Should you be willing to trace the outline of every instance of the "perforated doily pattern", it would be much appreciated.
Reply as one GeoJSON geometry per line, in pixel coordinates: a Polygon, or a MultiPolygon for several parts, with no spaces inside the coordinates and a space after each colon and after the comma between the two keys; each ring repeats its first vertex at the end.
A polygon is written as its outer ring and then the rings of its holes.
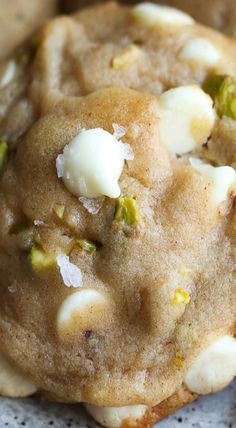
{"type": "MultiPolygon", "coordinates": [[[[0,401],[0,428],[22,428],[20,427],[30,428],[99,428],[78,404],[69,406],[61,404],[48,403],[46,400],[38,398],[32,398],[21,400],[14,400],[1,398],[0,401]]],[[[225,391],[212,396],[202,398],[197,402],[187,406],[168,419],[158,424],[158,428],[236,428],[236,382],[225,391]]]]}

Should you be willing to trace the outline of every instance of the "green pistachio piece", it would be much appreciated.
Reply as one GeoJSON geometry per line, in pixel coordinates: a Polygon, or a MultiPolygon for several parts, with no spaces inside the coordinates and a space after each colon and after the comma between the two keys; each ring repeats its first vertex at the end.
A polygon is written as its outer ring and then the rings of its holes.
{"type": "Polygon", "coordinates": [[[128,197],[121,197],[117,199],[116,203],[116,207],[114,221],[119,224],[119,223],[124,222],[128,225],[132,225],[139,222],[138,209],[137,211],[136,201],[134,198],[128,197]]]}
{"type": "Polygon", "coordinates": [[[8,151],[8,146],[6,142],[4,141],[0,141],[0,174],[2,171],[4,166],[7,159],[8,151]]]}
{"type": "Polygon", "coordinates": [[[233,279],[236,280],[236,272],[235,270],[232,274],[233,279]]]}
{"type": "Polygon", "coordinates": [[[81,240],[77,240],[76,243],[85,251],[91,255],[95,253],[96,251],[96,245],[90,241],[89,241],[85,239],[81,240]]]}
{"type": "Polygon", "coordinates": [[[236,121],[236,80],[230,76],[216,75],[208,78],[205,82],[203,86],[204,91],[208,93],[213,99],[215,108],[219,117],[222,118],[224,115],[236,121]]]}
{"type": "Polygon", "coordinates": [[[30,251],[29,258],[30,263],[33,270],[38,271],[48,269],[54,267],[56,264],[56,256],[54,255],[49,255],[45,253],[42,249],[36,246],[33,246],[30,251]]]}
{"type": "Polygon", "coordinates": [[[56,204],[54,208],[54,211],[58,218],[61,219],[63,218],[65,210],[65,205],[61,204],[56,204]]]}
{"type": "Polygon", "coordinates": [[[99,341],[95,333],[91,330],[86,330],[84,334],[84,338],[85,338],[90,348],[96,348],[99,342],[99,341]]]}
{"type": "Polygon", "coordinates": [[[218,93],[222,83],[227,76],[225,75],[212,75],[214,76],[209,76],[205,81],[203,85],[203,90],[209,95],[210,95],[213,100],[214,100],[218,93]]]}

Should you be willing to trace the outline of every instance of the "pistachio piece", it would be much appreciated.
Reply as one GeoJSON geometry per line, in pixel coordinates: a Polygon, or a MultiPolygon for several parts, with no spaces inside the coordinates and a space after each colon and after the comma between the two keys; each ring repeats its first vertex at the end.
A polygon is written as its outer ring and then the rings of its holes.
{"type": "Polygon", "coordinates": [[[112,62],[111,61],[112,68],[117,69],[121,68],[136,61],[139,57],[141,53],[141,49],[134,45],[130,45],[120,51],[113,57],[112,62]]]}
{"type": "Polygon", "coordinates": [[[139,222],[138,209],[137,211],[136,201],[134,198],[128,197],[122,197],[117,199],[116,204],[116,208],[114,220],[116,223],[120,223],[124,222],[128,225],[132,225],[139,222]]]}
{"type": "Polygon", "coordinates": [[[64,215],[65,209],[65,205],[61,204],[57,204],[55,205],[53,210],[56,215],[59,219],[62,219],[64,215]]]}
{"type": "Polygon", "coordinates": [[[214,76],[210,76],[205,82],[203,86],[204,91],[210,95],[214,102],[214,105],[218,115],[221,119],[224,115],[236,121],[236,80],[230,76],[218,75],[214,76]]]}
{"type": "Polygon", "coordinates": [[[91,255],[95,253],[96,251],[96,245],[90,241],[85,239],[81,239],[83,240],[77,240],[76,242],[83,250],[91,255]]]}
{"type": "Polygon", "coordinates": [[[91,330],[86,330],[84,334],[84,337],[89,347],[92,349],[96,348],[99,342],[97,335],[91,330]]]}
{"type": "Polygon", "coordinates": [[[190,301],[190,296],[188,292],[181,288],[175,290],[173,300],[173,304],[188,304],[190,301]]]}
{"type": "Polygon", "coordinates": [[[35,245],[31,248],[31,250],[29,255],[29,259],[32,269],[35,271],[43,270],[51,268],[55,266],[56,264],[56,256],[51,254],[52,255],[47,255],[43,250],[35,245]]]}
{"type": "Polygon", "coordinates": [[[7,158],[8,150],[8,146],[6,142],[4,141],[0,141],[0,173],[1,173],[5,164],[7,158]]]}

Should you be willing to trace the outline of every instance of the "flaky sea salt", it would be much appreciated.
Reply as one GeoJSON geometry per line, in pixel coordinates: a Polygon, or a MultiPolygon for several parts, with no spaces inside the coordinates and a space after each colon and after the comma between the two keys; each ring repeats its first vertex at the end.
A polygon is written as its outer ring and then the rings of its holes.
{"type": "MultiPolygon", "coordinates": [[[[124,160],[133,160],[134,158],[134,153],[130,145],[126,143],[124,143],[120,141],[120,148],[121,146],[122,153],[124,160]]],[[[114,123],[112,126],[114,131],[113,135],[117,140],[121,140],[121,139],[127,132],[126,128],[123,127],[123,126],[114,123]]]]}
{"type": "Polygon", "coordinates": [[[122,153],[124,160],[133,160],[134,158],[134,153],[130,145],[129,144],[120,142],[122,153]]]}
{"type": "Polygon", "coordinates": [[[44,221],[40,220],[34,220],[34,225],[37,226],[46,226],[46,223],[44,221]]]}
{"type": "Polygon", "coordinates": [[[16,282],[14,282],[9,286],[8,287],[8,291],[12,294],[16,292],[17,290],[16,282]]]}
{"type": "Polygon", "coordinates": [[[85,197],[81,196],[83,197],[79,197],[79,201],[83,204],[84,207],[89,213],[94,215],[98,213],[102,207],[105,197],[97,198],[89,198],[85,197]]]}
{"type": "Polygon", "coordinates": [[[115,123],[113,124],[112,125],[114,131],[113,136],[118,140],[119,140],[126,134],[127,130],[122,126],[115,123]]]}
{"type": "Polygon", "coordinates": [[[62,154],[58,155],[58,156],[56,160],[56,164],[57,174],[58,178],[61,178],[63,176],[64,164],[64,156],[65,155],[62,154]]]}
{"type": "Polygon", "coordinates": [[[68,256],[64,254],[57,256],[57,263],[60,269],[60,271],[64,284],[68,287],[73,287],[77,288],[82,286],[82,275],[81,271],[75,264],[71,263],[68,256]]]}

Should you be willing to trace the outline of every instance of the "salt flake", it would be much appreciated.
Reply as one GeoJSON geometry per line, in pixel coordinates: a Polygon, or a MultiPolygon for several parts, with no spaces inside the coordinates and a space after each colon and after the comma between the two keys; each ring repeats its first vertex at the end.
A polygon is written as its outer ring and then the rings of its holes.
{"type": "Polygon", "coordinates": [[[8,291],[13,294],[14,293],[17,291],[17,288],[15,280],[9,287],[8,285],[8,291]]]}
{"type": "Polygon", "coordinates": [[[93,199],[85,197],[79,197],[79,201],[83,204],[84,207],[89,213],[94,215],[98,213],[102,207],[103,203],[105,198],[93,198],[93,199]]]}
{"type": "Polygon", "coordinates": [[[60,269],[60,272],[65,285],[68,287],[73,287],[77,288],[82,286],[82,275],[81,271],[75,264],[71,263],[68,256],[64,254],[57,256],[57,263],[60,269]]]}
{"type": "Polygon", "coordinates": [[[112,125],[114,132],[113,134],[116,139],[119,140],[127,133],[126,127],[125,129],[124,127],[114,123],[113,125],[112,123],[112,125]]]}
{"type": "Polygon", "coordinates": [[[44,221],[40,220],[34,220],[34,225],[37,226],[46,226],[46,223],[44,221]]]}
{"type": "Polygon", "coordinates": [[[65,155],[62,154],[58,155],[58,156],[56,160],[56,164],[57,174],[58,178],[61,178],[63,176],[64,164],[64,156],[65,155]]]}
{"type": "Polygon", "coordinates": [[[133,160],[134,158],[134,154],[133,150],[129,144],[120,142],[121,148],[122,153],[124,160],[133,160]]]}

